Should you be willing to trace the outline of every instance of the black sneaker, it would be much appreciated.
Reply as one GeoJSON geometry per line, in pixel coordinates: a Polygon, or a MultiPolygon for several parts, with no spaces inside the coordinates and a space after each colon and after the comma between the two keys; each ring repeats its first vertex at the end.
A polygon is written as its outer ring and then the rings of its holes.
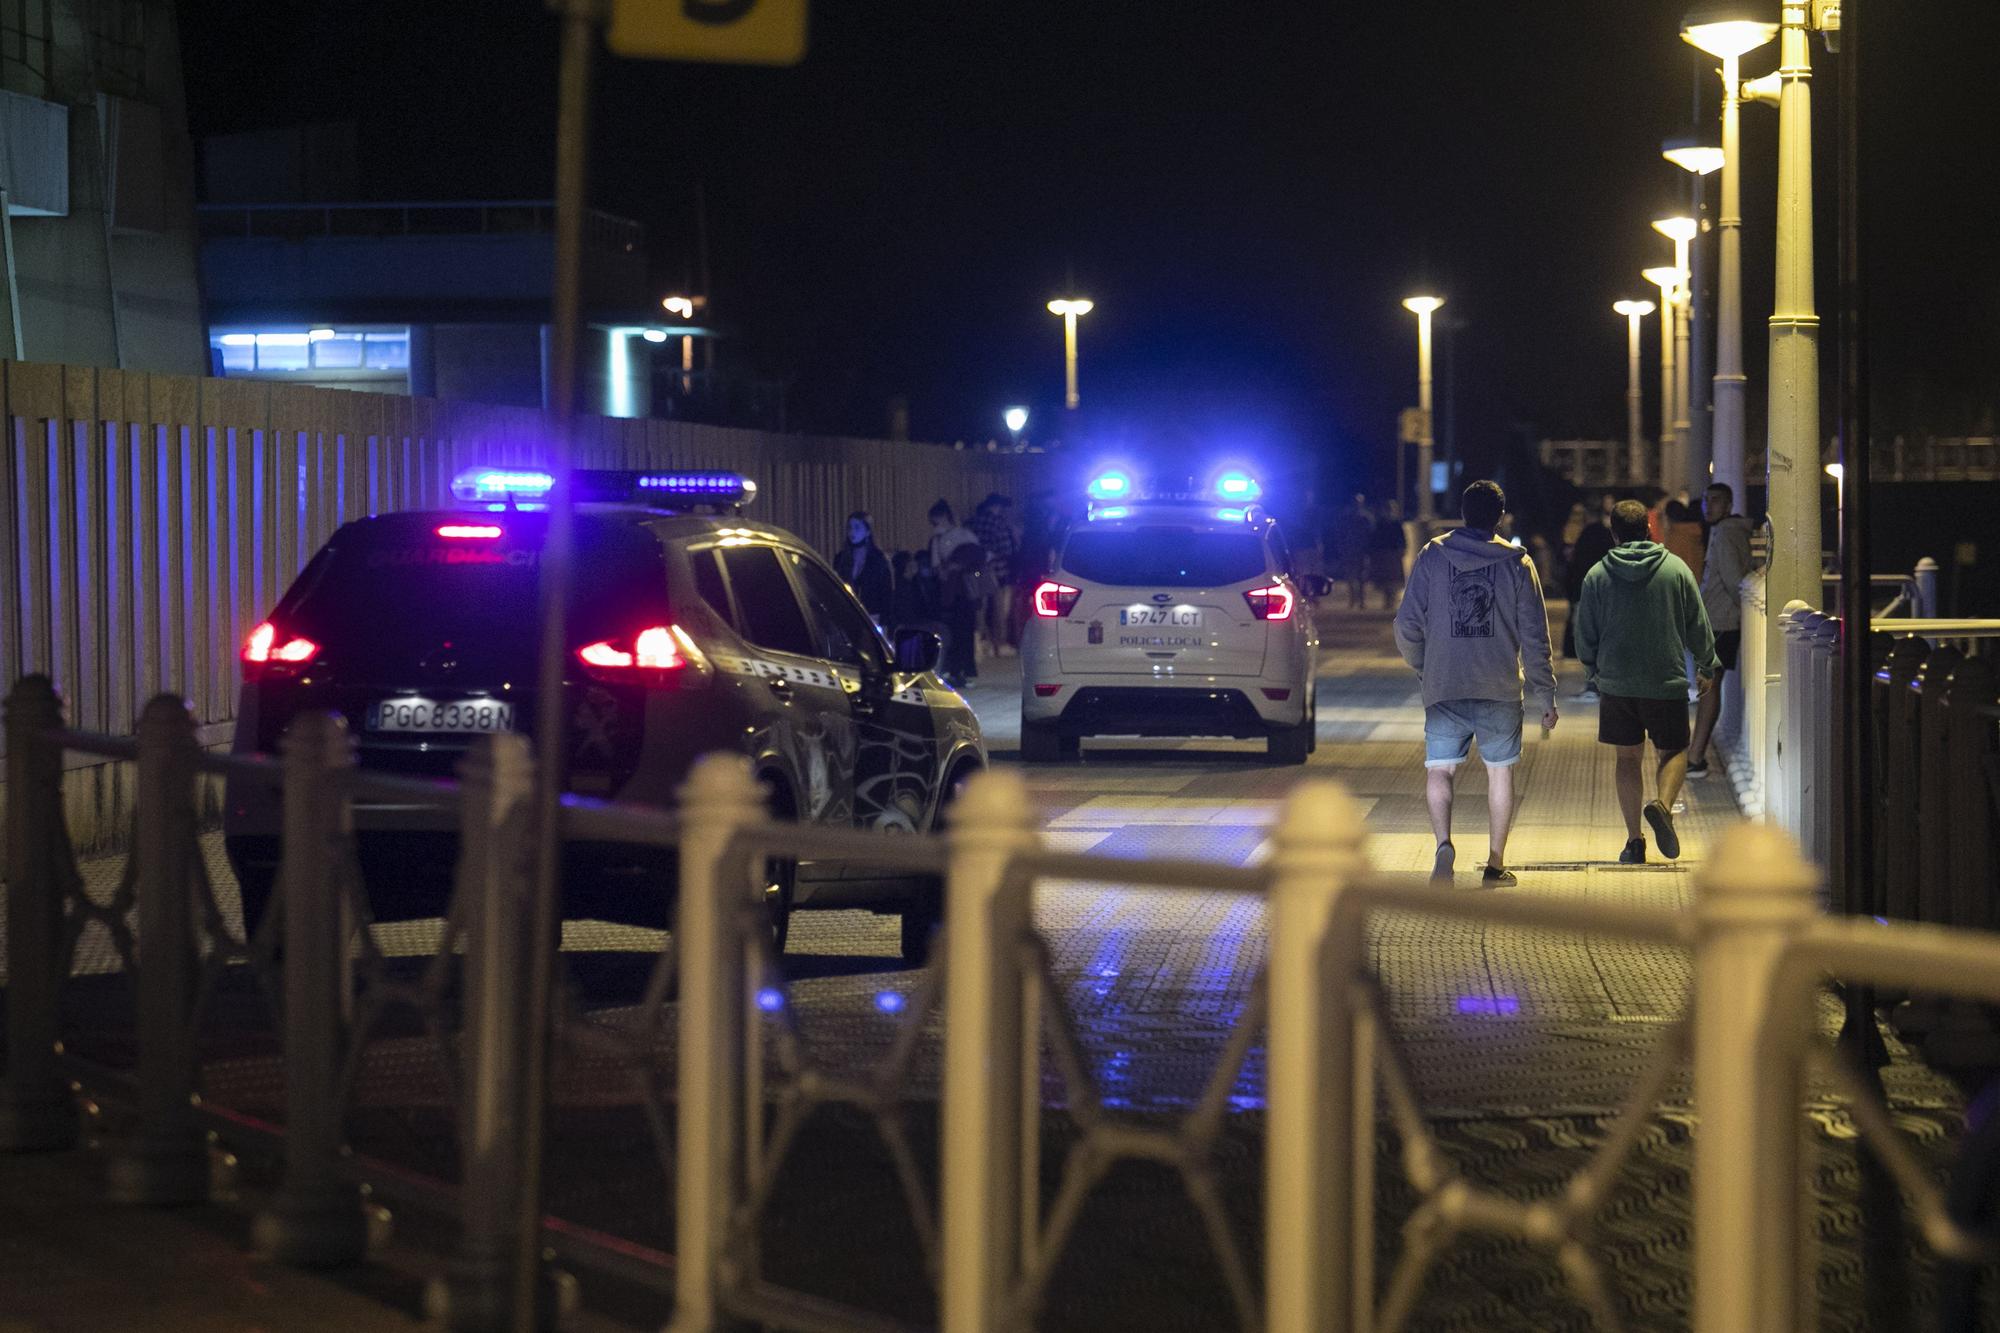
{"type": "Polygon", "coordinates": [[[1677,859],[1680,853],[1680,844],[1671,814],[1659,801],[1655,800],[1645,805],[1643,813],[1654,834],[1655,843],[1661,854],[1670,860],[1677,859]]]}
{"type": "Polygon", "coordinates": [[[1449,880],[1453,877],[1455,860],[1455,847],[1448,839],[1437,847],[1432,874],[1432,880],[1449,880]]]}
{"type": "Polygon", "coordinates": [[[1697,762],[1691,761],[1688,765],[1686,771],[1686,777],[1697,780],[1707,778],[1710,774],[1710,767],[1708,762],[1704,761],[1697,762]]]}
{"type": "Polygon", "coordinates": [[[1518,884],[1517,878],[1512,871],[1502,866],[1494,866],[1489,864],[1482,871],[1482,887],[1487,888],[1513,887],[1518,884]]]}
{"type": "Polygon", "coordinates": [[[1625,845],[1618,858],[1620,864],[1642,864],[1646,862],[1645,841],[1642,837],[1629,840],[1625,845]]]}

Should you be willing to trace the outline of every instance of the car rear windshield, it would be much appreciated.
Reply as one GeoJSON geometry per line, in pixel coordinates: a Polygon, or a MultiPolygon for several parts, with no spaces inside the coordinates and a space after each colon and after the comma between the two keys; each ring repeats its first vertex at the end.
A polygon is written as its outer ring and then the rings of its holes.
{"type": "Polygon", "coordinates": [[[1124,586],[1202,587],[1231,584],[1262,576],[1267,571],[1262,537],[1252,532],[1203,531],[1186,527],[1148,526],[1118,530],[1086,530],[1073,533],[1065,546],[1060,568],[1087,581],[1124,586]]]}

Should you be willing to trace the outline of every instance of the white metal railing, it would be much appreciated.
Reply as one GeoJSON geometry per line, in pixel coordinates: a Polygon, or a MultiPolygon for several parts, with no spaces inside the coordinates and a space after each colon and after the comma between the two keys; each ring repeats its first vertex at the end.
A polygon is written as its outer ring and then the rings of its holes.
{"type": "MultiPolygon", "coordinates": [[[[1282,806],[1266,862],[1250,867],[1053,852],[1042,847],[1025,783],[1010,771],[981,774],[963,792],[947,835],[903,838],[772,822],[746,763],[718,755],[696,766],[676,814],[583,803],[566,812],[566,833],[676,848],[680,915],[628,1026],[605,1039],[648,1075],[678,1089],[678,1123],[656,1145],[674,1167],[676,1253],[672,1271],[622,1259],[675,1293],[674,1327],[695,1333],[741,1318],[789,1328],[875,1329],[890,1320],[766,1283],[758,1273],[757,1225],[800,1122],[817,1106],[841,1102],[873,1115],[938,1282],[942,1328],[967,1333],[1030,1327],[1083,1204],[1112,1162],[1140,1157],[1171,1166],[1188,1189],[1244,1328],[1394,1330],[1404,1326],[1438,1257],[1465,1235],[1508,1236],[1547,1250],[1602,1326],[1618,1327],[1625,1309],[1594,1249],[1593,1219],[1682,1058],[1692,1054],[1695,1103],[1693,1326],[1700,1333],[1760,1333],[1813,1326],[1812,1222],[1801,1206],[1802,1094],[1808,1069],[1834,1079],[1862,1136],[1905,1188],[1932,1248],[1955,1262],[1990,1258],[1991,1244],[1956,1222],[1874,1090],[1821,1041],[1813,1005],[1828,976],[2000,1002],[2000,935],[1825,917],[1817,901],[1818,874],[1770,823],[1734,827],[1697,874],[1691,911],[1524,894],[1463,894],[1371,871],[1361,808],[1334,782],[1300,782],[1282,806]],[[1434,1137],[1367,960],[1370,922],[1385,912],[1676,945],[1692,955],[1691,1012],[1663,1044],[1565,1190],[1524,1202],[1472,1182],[1434,1137]],[[1262,896],[1268,906],[1269,960],[1202,1099],[1174,1125],[1124,1120],[1099,1099],[1030,911],[1038,883],[1051,879],[1262,896]],[[777,1073],[761,1057],[786,998],[763,915],[764,866],[770,856],[859,859],[944,878],[947,924],[940,959],[905,1009],[887,1057],[873,1070],[817,1068],[777,1030],[777,1073]],[[1261,1025],[1267,1050],[1262,1282],[1217,1200],[1213,1153],[1227,1098],[1261,1025]],[[941,1007],[944,1070],[938,1213],[902,1125],[912,1052],[941,1007]],[[1418,1213],[1384,1283],[1374,1272],[1378,1088],[1399,1138],[1418,1213]],[[1081,1129],[1048,1208],[1039,1197],[1040,1062],[1046,1048],[1068,1085],[1067,1112],[1081,1129]],[[660,1069],[659,1024],[678,1028],[673,1070],[660,1069]]],[[[531,853],[528,744],[514,735],[484,739],[459,786],[358,775],[337,719],[302,717],[287,735],[283,761],[206,757],[194,745],[186,705],[165,697],[148,704],[137,743],[65,732],[47,679],[27,678],[8,696],[8,1059],[0,1090],[0,1145],[19,1149],[73,1142],[76,1124],[58,1044],[63,951],[49,946],[76,908],[77,873],[61,832],[60,752],[78,746],[139,761],[139,836],[124,903],[140,913],[138,1132],[124,1143],[135,1200],[182,1203],[206,1192],[189,1001],[201,955],[179,924],[212,892],[192,873],[196,774],[216,770],[282,787],[286,838],[274,937],[251,951],[283,986],[286,1071],[286,1183],[258,1231],[265,1245],[297,1263],[354,1258],[363,1228],[356,1164],[341,1151],[341,1108],[364,1027],[346,1018],[352,839],[349,798],[379,786],[457,808],[465,847],[439,966],[462,956],[461,1188],[441,1192],[461,1224],[449,1295],[455,1327],[508,1327],[518,1311],[515,1254],[541,1252],[545,1220],[522,1209],[522,1044],[551,1020],[522,1012],[517,976],[529,941],[523,889],[531,853]]]]}

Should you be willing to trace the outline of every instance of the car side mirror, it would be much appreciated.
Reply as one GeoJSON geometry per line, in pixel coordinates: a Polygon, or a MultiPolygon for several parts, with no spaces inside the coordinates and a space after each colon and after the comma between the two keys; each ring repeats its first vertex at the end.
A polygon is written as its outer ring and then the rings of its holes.
{"type": "Polygon", "coordinates": [[[1311,574],[1305,576],[1302,581],[1304,592],[1309,599],[1317,600],[1327,597],[1334,590],[1331,578],[1321,574],[1311,574]]]}
{"type": "Polygon", "coordinates": [[[899,670],[919,674],[934,670],[941,660],[942,642],[937,634],[927,629],[905,626],[897,629],[893,637],[896,663],[899,670]]]}

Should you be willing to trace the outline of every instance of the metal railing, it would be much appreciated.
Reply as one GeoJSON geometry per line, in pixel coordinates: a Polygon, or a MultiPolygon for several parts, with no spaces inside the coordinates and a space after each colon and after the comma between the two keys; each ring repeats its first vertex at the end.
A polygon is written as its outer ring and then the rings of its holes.
{"type": "Polygon", "coordinates": [[[805,1330],[895,1327],[886,1316],[782,1288],[761,1276],[758,1224],[803,1118],[829,1103],[859,1108],[879,1131],[937,1284],[941,1327],[956,1333],[1031,1327],[1084,1204],[1113,1162],[1137,1157],[1170,1166],[1188,1191],[1243,1328],[1393,1330],[1406,1326],[1437,1258],[1464,1236],[1506,1236],[1548,1251],[1601,1328],[1620,1327],[1625,1310],[1595,1247],[1593,1219],[1646,1132],[1668,1080],[1689,1055],[1699,1116],[1692,1183],[1694,1327],[1702,1333],[1758,1333],[1813,1326],[1812,1223],[1801,1205],[1803,1090],[1810,1070],[1837,1086],[1859,1134],[1903,1188],[1932,1249],[1957,1264],[1993,1258],[1993,1242],[1954,1219],[1930,1170],[1900,1137],[1878,1091],[1820,1038],[1813,1007],[1828,976],[2000,1001],[2000,935],[1825,917],[1817,906],[1818,875],[1771,825],[1733,828],[1699,872],[1691,911],[1528,894],[1462,894],[1370,870],[1361,808],[1333,782],[1301,782],[1282,806],[1266,860],[1250,867],[1053,852],[1041,844],[1025,783],[1003,771],[970,782],[943,837],[898,837],[773,822],[743,760],[713,756],[696,766],[676,814],[581,802],[565,810],[564,836],[671,846],[678,856],[678,916],[629,1019],[583,1035],[654,1089],[645,1100],[658,1154],[673,1165],[674,1258],[669,1266],[533,1214],[521,1196],[524,1042],[580,1020],[523,1013],[515,978],[530,947],[523,890],[531,857],[530,749],[520,736],[483,738],[458,786],[357,773],[339,720],[308,715],[291,726],[278,760],[203,755],[184,703],[162,695],[145,707],[136,742],[66,731],[51,682],[29,676],[8,695],[8,1056],[0,1093],[0,1147],[22,1150],[74,1143],[79,1121],[70,1082],[137,1107],[112,1153],[114,1191],[142,1203],[203,1198],[211,1175],[205,1124],[240,1134],[246,1122],[202,1101],[198,1029],[215,974],[243,965],[270,979],[284,1059],[283,1181],[255,1229],[261,1246],[293,1264],[330,1265],[361,1256],[368,1226],[364,1179],[389,1192],[399,1181],[343,1150],[343,1118],[374,1019],[391,1003],[417,1007],[452,1078],[462,1170],[457,1188],[399,1186],[456,1213],[459,1241],[439,1301],[457,1328],[513,1327],[523,1238],[674,1291],[674,1328],[699,1333],[734,1318],[805,1330]],[[1692,959],[1691,1003],[1563,1190],[1524,1201],[1474,1183],[1434,1136],[1368,959],[1370,924],[1387,912],[1685,947],[1692,959]],[[1128,1120],[1101,1096],[1030,908],[1038,885],[1051,879],[1260,896],[1267,908],[1269,956],[1201,1097],[1176,1123],[1128,1120]],[[818,1067],[796,1039],[764,912],[772,856],[863,861],[943,878],[946,907],[942,957],[904,1007],[886,1057],[872,1070],[818,1067]],[[463,842],[445,933],[416,982],[397,982],[369,956],[349,803],[362,794],[455,808],[463,842]],[[249,943],[228,932],[197,854],[196,782],[216,772],[280,787],[285,837],[275,909],[249,943]],[[74,748],[138,761],[136,850],[110,903],[89,900],[62,825],[60,762],[74,748]],[[121,1077],[66,1050],[60,1017],[75,940],[90,921],[111,929],[133,985],[138,1058],[121,1077]],[[1217,1198],[1214,1150],[1234,1083],[1261,1031],[1266,1050],[1262,1278],[1217,1198]],[[912,1054],[941,1009],[944,1065],[937,1206],[905,1129],[912,1054]],[[1379,1089],[1418,1208],[1385,1281],[1374,1270],[1379,1089]],[[1059,1070],[1076,1135],[1048,1205],[1040,1198],[1043,1052],[1059,1070]],[[456,1019],[437,1001],[447,967],[462,967],[456,1019]],[[679,1041],[671,1070],[655,1037],[670,1023],[679,1041]]]}

